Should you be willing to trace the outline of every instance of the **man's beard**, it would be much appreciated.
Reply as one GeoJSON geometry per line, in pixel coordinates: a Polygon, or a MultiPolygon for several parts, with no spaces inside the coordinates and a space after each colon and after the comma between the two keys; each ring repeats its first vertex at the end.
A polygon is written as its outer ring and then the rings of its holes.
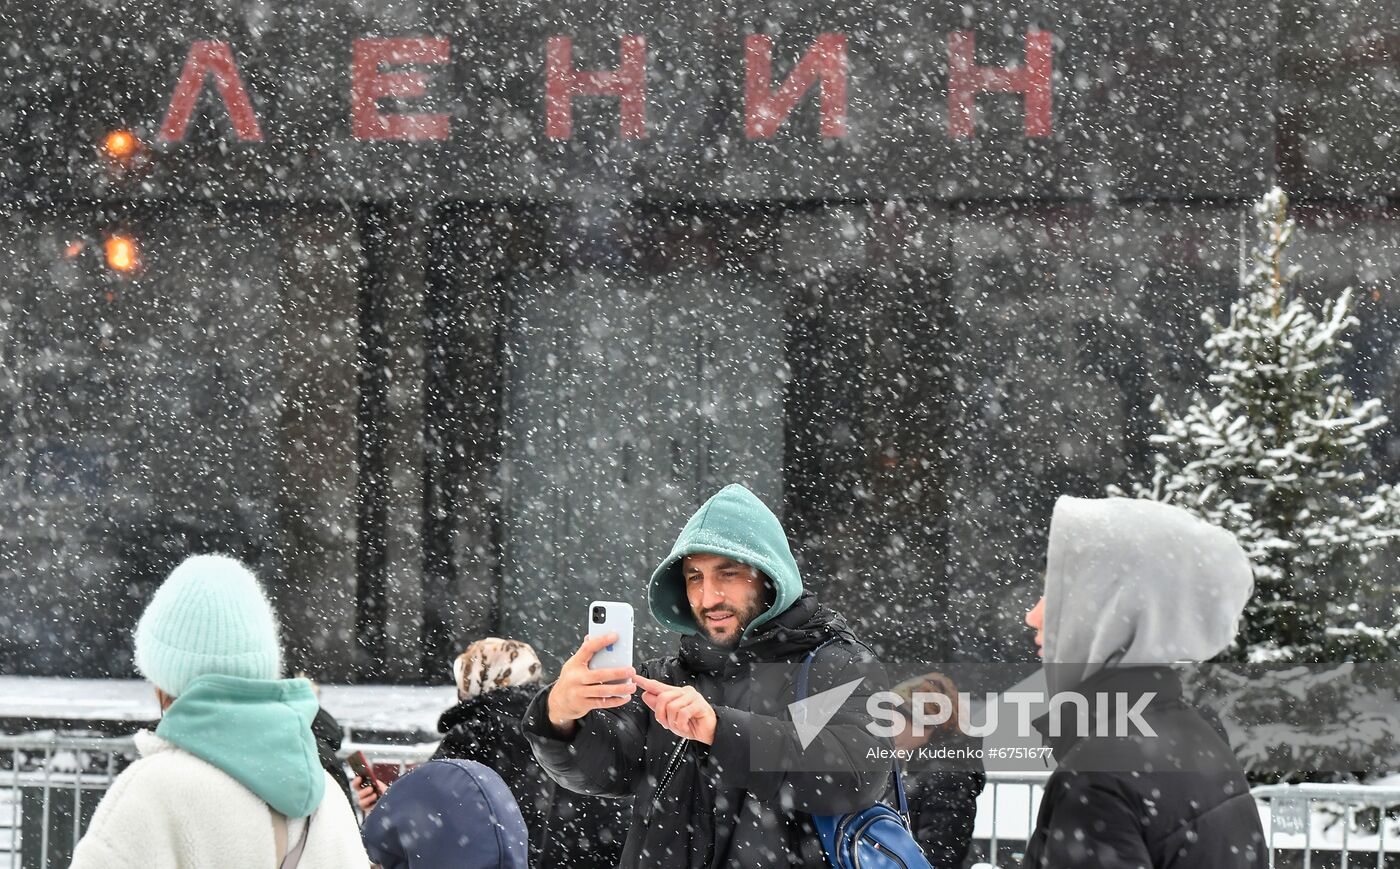
{"type": "Polygon", "coordinates": [[[767,601],[760,599],[743,611],[726,604],[713,607],[703,611],[693,611],[694,616],[707,640],[713,645],[720,648],[733,649],[737,647],[748,625],[768,607],[767,601]],[[706,625],[705,616],[709,613],[727,612],[735,615],[733,635],[726,638],[717,637],[706,625]]]}

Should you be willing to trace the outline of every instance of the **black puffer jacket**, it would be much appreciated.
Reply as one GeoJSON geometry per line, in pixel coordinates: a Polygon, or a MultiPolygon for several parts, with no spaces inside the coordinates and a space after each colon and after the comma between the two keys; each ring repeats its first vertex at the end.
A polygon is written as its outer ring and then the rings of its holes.
{"type": "Polygon", "coordinates": [[[986,784],[985,772],[954,769],[925,769],[921,770],[906,770],[903,776],[908,798],[912,833],[934,869],[961,869],[968,853],[973,833],[978,798],[986,784]]]}
{"type": "Polygon", "coordinates": [[[441,715],[437,729],[445,734],[432,759],[459,759],[476,761],[493,769],[507,784],[519,805],[530,835],[530,864],[537,869],[612,869],[620,858],[629,808],[625,801],[589,797],[558,789],[535,760],[520,727],[521,720],[539,686],[533,685],[494,689],[458,703],[441,715]]]}
{"type": "MultiPolygon", "coordinates": [[[[1182,699],[1180,678],[1168,667],[1125,667],[1102,670],[1076,689],[1091,698],[1102,691],[1133,708],[1148,689],[1156,694],[1141,715],[1156,737],[1048,737],[1048,720],[1036,721],[1060,763],[1048,782],[1024,862],[1026,869],[1078,869],[1262,869],[1268,861],[1260,818],[1240,764],[1214,727],[1182,699]]],[[[1063,732],[1072,731],[1072,722],[1067,720],[1063,732]]]]}
{"type": "Polygon", "coordinates": [[[840,618],[821,607],[809,592],[733,651],[717,649],[698,637],[685,637],[679,656],[650,661],[637,668],[643,675],[675,685],[694,685],[716,709],[718,723],[713,747],[691,743],[676,774],[662,794],[653,793],[679,738],[660,726],[638,696],[622,708],[595,711],[584,717],[572,742],[560,740],[545,716],[547,688],[532,701],[524,726],[539,761],[557,782],[577,792],[634,797],[631,828],[619,866],[625,869],[794,869],[823,869],[827,865],[808,814],[841,814],[869,806],[884,793],[890,766],[869,759],[868,752],[889,747],[866,730],[865,691],[853,693],[804,754],[800,749],[786,706],[795,699],[792,681],[797,667],[782,667],[783,676],[769,690],[751,691],[754,664],[796,664],[828,638],[840,639],[820,653],[812,670],[810,694],[866,676],[869,657],[840,618]],[[798,756],[822,760],[804,765],[821,771],[771,770],[798,756]],[[660,807],[649,811],[654,795],[660,807]]]}

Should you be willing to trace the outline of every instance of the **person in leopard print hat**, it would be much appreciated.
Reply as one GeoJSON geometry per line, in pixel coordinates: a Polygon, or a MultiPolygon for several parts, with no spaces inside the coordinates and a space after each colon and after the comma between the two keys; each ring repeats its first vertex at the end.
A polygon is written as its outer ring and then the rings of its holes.
{"type": "Polygon", "coordinates": [[[459,701],[466,701],[479,696],[488,691],[518,686],[535,685],[541,680],[542,668],[538,657],[531,645],[514,640],[489,637],[470,644],[454,663],[454,672],[459,701]]]}
{"type": "MultiPolygon", "coordinates": [[[[627,830],[627,803],[588,797],[557,788],[538,765],[519,725],[527,706],[540,689],[544,671],[538,656],[529,643],[489,636],[471,643],[455,660],[453,670],[459,702],[442,714],[437,727],[444,736],[432,760],[470,760],[486,765],[499,774],[513,793],[528,828],[530,866],[542,869],[565,866],[575,869],[612,869],[618,862],[627,830]]],[[[359,788],[359,800],[363,809],[372,808],[377,799],[370,788],[359,788]]]]}

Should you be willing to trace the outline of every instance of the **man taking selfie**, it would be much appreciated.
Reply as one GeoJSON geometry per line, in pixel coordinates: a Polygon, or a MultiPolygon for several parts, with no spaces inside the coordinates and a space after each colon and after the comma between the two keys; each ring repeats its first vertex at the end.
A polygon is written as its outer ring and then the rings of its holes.
{"type": "Polygon", "coordinates": [[[651,613],[661,625],[682,635],[677,655],[646,662],[635,668],[588,668],[593,655],[619,639],[616,635],[589,637],[563,667],[558,680],[535,697],[522,723],[539,763],[557,783],[583,794],[634,798],[631,825],[620,867],[765,867],[825,867],[827,862],[809,816],[841,814],[869,806],[884,793],[890,770],[870,761],[866,752],[886,746],[866,729],[865,690],[851,695],[803,753],[787,708],[795,699],[790,681],[778,692],[753,692],[750,677],[755,664],[788,664],[793,672],[810,651],[832,639],[813,665],[811,694],[861,678],[860,665],[872,660],[842,618],[805,591],[779,519],[743,486],[730,485],[710,499],[687,523],[671,552],[651,577],[648,596],[651,613]],[[820,771],[783,770],[782,758],[820,757],[820,771]]]}

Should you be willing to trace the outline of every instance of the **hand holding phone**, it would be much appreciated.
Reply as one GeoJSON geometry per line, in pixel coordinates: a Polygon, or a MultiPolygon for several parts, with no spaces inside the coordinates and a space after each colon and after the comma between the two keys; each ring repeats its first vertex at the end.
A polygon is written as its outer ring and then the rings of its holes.
{"type": "Polygon", "coordinates": [[[362,751],[357,751],[347,756],[347,761],[350,767],[363,782],[373,789],[376,798],[383,795],[384,789],[380,782],[376,779],[362,751]]]}
{"type": "Polygon", "coordinates": [[[554,729],[564,738],[572,738],[577,728],[577,720],[596,709],[616,708],[629,702],[637,687],[631,680],[635,673],[632,664],[632,611],[628,604],[595,600],[589,605],[586,636],[578,650],[564,665],[547,698],[547,716],[554,729]]]}

